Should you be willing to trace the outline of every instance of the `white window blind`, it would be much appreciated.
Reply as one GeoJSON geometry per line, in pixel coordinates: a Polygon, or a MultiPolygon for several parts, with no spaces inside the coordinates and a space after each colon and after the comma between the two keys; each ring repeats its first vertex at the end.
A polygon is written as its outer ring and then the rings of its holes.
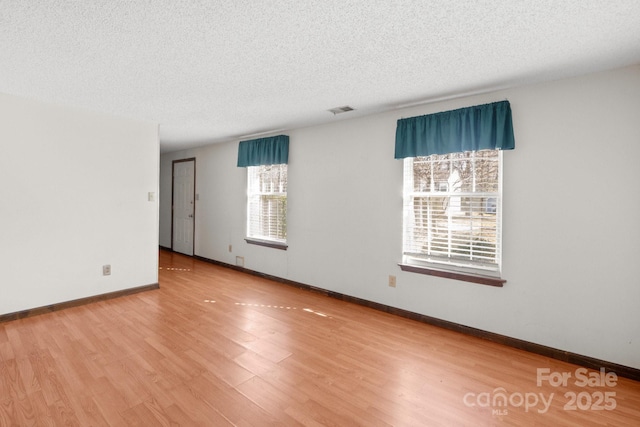
{"type": "Polygon", "coordinates": [[[405,158],[404,163],[404,222],[403,253],[404,263],[428,266],[455,271],[467,271],[499,276],[501,260],[501,184],[502,152],[498,150],[485,150],[424,157],[405,158]]]}
{"type": "Polygon", "coordinates": [[[278,242],[286,242],[287,229],[286,225],[287,199],[287,164],[280,164],[276,165],[248,166],[248,200],[247,237],[278,242]]]}

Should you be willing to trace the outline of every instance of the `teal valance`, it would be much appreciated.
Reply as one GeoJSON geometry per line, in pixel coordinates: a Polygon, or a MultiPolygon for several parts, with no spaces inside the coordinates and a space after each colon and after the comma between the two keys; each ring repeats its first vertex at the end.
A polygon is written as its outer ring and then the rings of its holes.
{"type": "Polygon", "coordinates": [[[427,156],[434,154],[444,154],[468,151],[476,151],[488,149],[514,149],[515,145],[510,104],[507,100],[498,102],[398,120],[396,132],[395,159],[400,159],[408,157],[427,156]]]}
{"type": "Polygon", "coordinates": [[[237,167],[242,167],[277,164],[284,164],[288,163],[289,136],[285,135],[280,135],[269,137],[239,142],[237,167]]]}

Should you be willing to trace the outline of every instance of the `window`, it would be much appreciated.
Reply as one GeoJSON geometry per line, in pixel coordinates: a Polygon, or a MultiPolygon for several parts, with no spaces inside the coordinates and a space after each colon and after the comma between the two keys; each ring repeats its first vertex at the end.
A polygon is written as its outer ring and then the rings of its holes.
{"type": "Polygon", "coordinates": [[[289,147],[289,136],[285,135],[276,136],[244,141],[239,141],[237,167],[248,167],[248,178],[247,193],[248,197],[247,210],[247,243],[256,244],[281,249],[287,249],[286,241],[287,231],[286,215],[287,211],[287,170],[289,147]]]}
{"type": "Polygon", "coordinates": [[[404,264],[462,273],[478,274],[499,277],[501,264],[501,208],[502,150],[484,150],[461,152],[423,157],[408,157],[404,159],[404,217],[403,260],[404,264]]]}
{"type": "Polygon", "coordinates": [[[269,241],[278,244],[286,244],[287,224],[286,218],[287,210],[287,164],[277,164],[273,165],[248,166],[248,189],[247,234],[248,238],[269,241]]]}

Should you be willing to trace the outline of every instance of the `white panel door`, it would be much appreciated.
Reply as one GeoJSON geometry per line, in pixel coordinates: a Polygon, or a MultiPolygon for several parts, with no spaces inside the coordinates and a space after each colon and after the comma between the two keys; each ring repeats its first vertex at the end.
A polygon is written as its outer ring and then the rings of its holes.
{"type": "Polygon", "coordinates": [[[195,187],[195,160],[177,161],[173,163],[173,250],[183,254],[192,256],[194,245],[195,187]]]}

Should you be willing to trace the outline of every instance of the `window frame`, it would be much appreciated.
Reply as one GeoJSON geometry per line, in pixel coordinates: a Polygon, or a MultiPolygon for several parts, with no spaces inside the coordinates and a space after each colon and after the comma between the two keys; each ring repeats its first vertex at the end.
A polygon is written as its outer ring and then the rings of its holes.
{"type": "MultiPolygon", "coordinates": [[[[286,204],[288,196],[287,192],[286,181],[284,191],[262,191],[260,184],[260,169],[277,166],[285,169],[288,178],[288,163],[273,165],[259,165],[247,167],[247,195],[246,234],[245,241],[249,244],[284,250],[288,248],[286,237],[286,220],[288,213],[288,209],[286,204]],[[252,228],[252,223],[256,221],[252,212],[254,204],[253,198],[257,197],[259,199],[265,196],[268,197],[280,197],[284,196],[285,204],[284,210],[285,230],[283,239],[263,234],[256,234],[252,228]],[[257,179],[259,182],[252,182],[257,179]]],[[[256,208],[259,210],[262,206],[259,204],[256,208]]],[[[278,187],[281,187],[282,183],[280,181],[278,187]]],[[[260,217],[257,221],[261,221],[260,217]]]]}
{"type": "MultiPolygon", "coordinates": [[[[450,249],[446,257],[441,257],[426,254],[422,256],[408,251],[408,225],[410,210],[413,205],[417,193],[434,193],[433,197],[446,197],[450,200],[455,193],[435,188],[435,179],[429,191],[416,192],[414,188],[408,189],[407,175],[414,176],[413,162],[417,157],[408,157],[404,159],[403,170],[403,226],[402,261],[399,265],[403,271],[425,274],[493,286],[503,286],[506,280],[502,279],[502,230],[503,172],[503,155],[502,150],[495,150],[497,154],[498,171],[497,182],[497,192],[477,192],[478,196],[468,196],[476,191],[462,193],[471,198],[480,197],[491,198],[496,196],[495,211],[496,216],[495,223],[496,233],[495,264],[468,261],[463,259],[452,260],[450,249]],[[410,172],[406,170],[409,164],[412,168],[410,172]]],[[[474,178],[478,175],[474,166],[473,172],[474,178]]],[[[449,235],[451,229],[447,229],[449,235]]],[[[423,156],[428,158],[433,156],[423,156]]]]}

